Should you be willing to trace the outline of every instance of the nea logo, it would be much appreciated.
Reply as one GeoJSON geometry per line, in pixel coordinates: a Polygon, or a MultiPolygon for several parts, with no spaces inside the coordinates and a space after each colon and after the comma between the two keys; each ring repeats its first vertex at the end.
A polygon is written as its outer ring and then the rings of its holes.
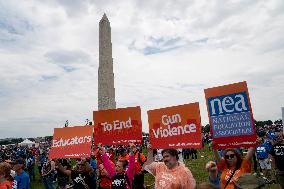
{"type": "Polygon", "coordinates": [[[249,111],[249,109],[247,97],[246,92],[239,92],[241,93],[236,93],[232,94],[208,98],[208,104],[210,112],[210,116],[214,116],[230,114],[236,113],[245,112],[249,111]]]}

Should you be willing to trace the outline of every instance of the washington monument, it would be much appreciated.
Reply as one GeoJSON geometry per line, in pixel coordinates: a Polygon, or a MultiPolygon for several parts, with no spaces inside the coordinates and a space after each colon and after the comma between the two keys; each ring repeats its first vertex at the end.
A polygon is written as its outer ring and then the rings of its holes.
{"type": "Polygon", "coordinates": [[[106,15],[105,13],[99,23],[99,59],[98,80],[98,110],[114,109],[116,108],[115,95],[114,81],[113,64],[112,51],[111,34],[111,30],[110,23],[106,15]]]}

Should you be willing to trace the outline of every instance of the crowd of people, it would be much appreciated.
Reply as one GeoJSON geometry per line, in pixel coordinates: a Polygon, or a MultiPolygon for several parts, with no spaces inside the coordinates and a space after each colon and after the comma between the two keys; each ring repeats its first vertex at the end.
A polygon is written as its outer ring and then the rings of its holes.
{"type": "MultiPolygon", "coordinates": [[[[145,174],[150,174],[154,176],[155,180],[153,184],[147,187],[158,189],[209,189],[260,188],[264,188],[267,183],[273,183],[278,184],[280,188],[284,188],[284,145],[282,125],[273,125],[258,128],[258,146],[247,149],[231,149],[213,150],[214,158],[204,165],[204,170],[199,171],[208,171],[208,181],[201,183],[197,183],[194,176],[184,162],[189,158],[193,159],[197,158],[197,149],[152,149],[151,144],[143,145],[137,145],[131,144],[123,146],[104,146],[100,144],[94,145],[91,157],[74,159],[49,159],[47,146],[31,147],[9,146],[1,147],[0,154],[0,189],[30,189],[30,182],[35,180],[35,173],[37,168],[40,174],[40,178],[44,185],[45,189],[65,189],[69,188],[78,189],[142,189],[146,188],[144,178],[145,174]],[[147,148],[147,154],[143,154],[143,147],[147,148]]],[[[210,147],[215,144],[211,139],[210,134],[205,134],[203,140],[210,147]]]]}

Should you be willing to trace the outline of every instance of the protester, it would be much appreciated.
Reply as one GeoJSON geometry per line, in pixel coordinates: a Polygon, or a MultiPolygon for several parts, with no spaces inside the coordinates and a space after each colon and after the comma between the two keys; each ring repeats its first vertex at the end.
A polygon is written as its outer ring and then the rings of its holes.
{"type": "MultiPolygon", "coordinates": [[[[33,147],[13,145],[0,146],[0,188],[9,189],[13,186],[13,189],[24,188],[29,189],[29,184],[23,184],[30,182],[34,177],[34,166],[38,164],[41,173],[42,169],[44,187],[50,189],[55,189],[55,184],[61,189],[68,189],[69,175],[61,171],[57,168],[57,174],[55,169],[51,168],[53,164],[51,160],[47,160],[46,153],[49,149],[51,144],[51,139],[47,142],[40,143],[39,147],[33,147]],[[3,170],[7,168],[10,169],[10,175],[6,178],[3,170]],[[53,170],[50,175],[49,177],[49,170],[53,170]],[[24,177],[23,182],[19,177],[24,177]],[[10,186],[5,183],[10,182],[10,186]],[[11,170],[12,166],[15,170],[11,170]],[[23,187],[20,185],[26,185],[23,187]]],[[[280,132],[282,125],[266,125],[259,128],[259,132],[262,138],[260,144],[256,150],[256,154],[258,161],[257,165],[262,169],[265,177],[270,178],[270,172],[275,168],[278,182],[283,187],[283,144],[283,136],[280,132]],[[268,156],[268,151],[271,155],[268,156]]],[[[155,176],[155,181],[156,189],[165,188],[171,188],[175,189],[174,182],[165,180],[170,177],[176,178],[182,181],[177,184],[178,188],[183,186],[181,183],[187,179],[189,179],[188,183],[192,183],[192,176],[184,176],[178,172],[180,166],[184,166],[182,162],[177,163],[176,167],[172,168],[164,158],[165,153],[163,149],[158,149],[158,156],[157,161],[162,161],[153,166],[148,161],[144,162],[146,159],[139,147],[136,148],[134,168],[135,172],[134,179],[131,185],[132,189],[144,189],[144,185],[149,182],[144,183],[144,174],[147,172],[141,168],[150,166],[149,172],[155,176]]],[[[76,177],[71,178],[74,183],[74,188],[84,188],[95,189],[97,183],[100,189],[111,189],[112,181],[113,178],[110,178],[106,169],[102,163],[102,152],[99,148],[94,148],[96,153],[93,153],[92,159],[86,158],[79,158],[77,163],[73,170],[70,165],[66,166],[65,160],[59,160],[64,168],[64,170],[73,171],[82,167],[81,163],[86,161],[91,164],[93,170],[97,170],[98,174],[89,174],[89,171],[85,171],[91,176],[91,183],[83,186],[75,183],[76,177]]],[[[237,155],[232,155],[233,151],[221,150],[220,153],[224,157],[223,164],[219,162],[217,167],[215,162],[211,161],[206,164],[206,169],[208,172],[207,182],[195,186],[198,188],[213,188],[219,185],[223,187],[235,169],[229,162],[238,161],[237,155]],[[219,173],[219,171],[223,171],[223,174],[219,173]]],[[[247,184],[243,180],[248,181],[249,176],[243,176],[245,172],[249,172],[250,168],[250,161],[246,161],[246,157],[244,157],[240,166],[240,170],[236,170],[231,181],[225,189],[229,189],[232,181],[235,188],[246,188],[252,186],[256,186],[252,182],[247,184]]],[[[129,147],[121,145],[119,146],[108,146],[106,154],[110,160],[109,162],[113,170],[116,170],[114,162],[116,158],[130,162],[129,147]],[[117,151],[121,157],[114,156],[117,151]]],[[[205,134],[203,139],[205,144],[210,142],[210,134],[205,134]]],[[[187,159],[186,148],[180,153],[187,159]]],[[[265,182],[271,183],[276,177],[272,174],[272,181],[266,179],[265,182]]],[[[168,153],[168,157],[172,157],[174,153],[168,153]]],[[[78,173],[79,178],[84,176],[84,174],[78,173]]],[[[239,163],[236,163],[234,167],[238,167],[239,163]]],[[[185,160],[190,164],[192,161],[185,160]]],[[[180,157],[174,158],[180,160],[180,157]]],[[[34,184],[32,187],[37,188],[34,184]]],[[[127,172],[127,168],[123,171],[127,172]]]]}
{"type": "MultiPolygon", "coordinates": [[[[56,165],[57,175],[57,181],[58,189],[66,189],[69,181],[69,177],[63,173],[59,171],[58,172],[58,168],[56,165]]],[[[67,159],[60,159],[59,161],[65,170],[71,170],[71,166],[69,162],[68,163],[67,159]]]]}
{"type": "MultiPolygon", "coordinates": [[[[110,189],[111,187],[112,181],[111,183],[111,178],[109,177],[107,172],[103,164],[101,163],[102,164],[98,165],[97,173],[97,177],[99,181],[99,182],[98,186],[99,185],[98,189],[110,189]]],[[[109,160],[112,168],[116,167],[115,166],[113,162],[109,160]]]]}
{"type": "Polygon", "coordinates": [[[64,168],[58,160],[56,160],[56,166],[58,167],[58,171],[65,174],[66,175],[71,176],[71,179],[74,185],[73,184],[73,189],[91,189],[95,188],[95,185],[93,185],[92,179],[94,172],[93,168],[90,165],[87,161],[83,160],[78,161],[74,169],[71,170],[65,169],[64,168]]]}
{"type": "Polygon", "coordinates": [[[29,189],[30,185],[30,181],[29,176],[24,170],[25,166],[25,160],[23,159],[18,159],[17,161],[16,159],[15,166],[14,164],[13,169],[16,173],[12,187],[14,189],[29,189]]]}
{"type": "Polygon", "coordinates": [[[270,154],[271,154],[273,163],[275,167],[276,177],[276,178],[282,189],[284,189],[284,146],[283,133],[281,132],[277,132],[276,135],[276,137],[274,145],[272,147],[270,154]]]}
{"type": "Polygon", "coordinates": [[[209,176],[208,178],[208,182],[212,184],[217,187],[221,186],[220,185],[220,178],[218,172],[217,166],[215,162],[213,161],[209,161],[206,165],[205,167],[208,172],[209,176]]]}
{"type": "Polygon", "coordinates": [[[146,161],[146,158],[142,152],[142,151],[138,146],[135,150],[134,148],[135,164],[135,173],[133,183],[133,189],[143,189],[144,187],[144,172],[142,170],[143,165],[146,161]]]}
{"type": "MultiPolygon", "coordinates": [[[[102,162],[102,150],[99,149],[97,145],[96,146],[95,155],[97,163],[97,169],[96,174],[97,172],[98,185],[98,189],[110,189],[111,187],[111,178],[109,177],[107,172],[102,162]]],[[[110,159],[109,162],[114,169],[115,165],[110,159]]]]}
{"type": "Polygon", "coordinates": [[[183,153],[183,157],[185,160],[189,159],[189,158],[191,154],[191,150],[189,149],[183,149],[182,152],[183,153]]]}
{"type": "Polygon", "coordinates": [[[14,179],[15,175],[16,177],[16,172],[12,169],[13,165],[14,161],[13,163],[11,160],[5,160],[5,164],[6,162],[9,167],[10,171],[10,175],[8,175],[7,179],[11,184],[12,186],[14,179]]]}
{"type": "Polygon", "coordinates": [[[52,159],[51,161],[47,156],[47,158],[44,164],[43,163],[42,172],[41,170],[43,182],[45,189],[54,189],[55,187],[53,182],[55,177],[55,163],[52,159]]]}
{"type": "Polygon", "coordinates": [[[148,149],[148,153],[147,160],[144,165],[143,168],[155,177],[155,188],[158,189],[194,189],[196,185],[196,182],[191,173],[189,169],[182,163],[178,161],[178,153],[176,149],[166,149],[162,150],[163,162],[154,162],[153,157],[153,151],[150,144],[149,144],[148,149]]]}
{"type": "Polygon", "coordinates": [[[127,149],[126,148],[122,148],[121,150],[120,148],[120,154],[118,158],[118,160],[127,160],[128,162],[129,158],[129,154],[127,153],[127,149]]]}
{"type": "Polygon", "coordinates": [[[42,172],[42,169],[44,165],[44,164],[46,161],[46,155],[43,151],[38,158],[38,168],[40,175],[40,177],[42,177],[42,173],[41,175],[42,172]]]}
{"type": "Polygon", "coordinates": [[[263,172],[265,177],[271,179],[271,167],[272,169],[271,162],[269,156],[269,147],[268,149],[266,143],[263,142],[263,139],[259,138],[258,141],[260,145],[256,148],[256,154],[260,167],[263,172]]]}
{"type": "Polygon", "coordinates": [[[102,150],[102,158],[103,164],[108,174],[112,181],[111,189],[130,189],[132,188],[132,184],[134,177],[135,170],[134,163],[135,163],[134,156],[134,149],[136,148],[134,144],[130,144],[130,149],[129,164],[127,160],[118,160],[116,164],[115,169],[112,168],[109,160],[107,155],[105,153],[105,149],[99,145],[101,150],[102,150]]]}
{"type": "Polygon", "coordinates": [[[220,182],[221,180],[221,188],[232,189],[234,189],[234,186],[233,181],[236,181],[242,174],[246,173],[250,173],[251,169],[251,161],[252,157],[255,152],[255,148],[251,147],[248,151],[247,155],[243,158],[241,156],[239,152],[235,149],[230,149],[232,148],[226,149],[224,151],[224,158],[220,157],[218,152],[215,148],[214,153],[214,155],[217,162],[218,170],[219,168],[222,172],[220,182]]]}
{"type": "Polygon", "coordinates": [[[11,166],[7,163],[4,162],[0,163],[0,189],[11,189],[12,187],[12,185],[10,181],[9,180],[10,175],[11,171],[11,166]]]}
{"type": "Polygon", "coordinates": [[[191,148],[191,155],[192,159],[197,159],[197,150],[193,148],[191,148]]]}
{"type": "Polygon", "coordinates": [[[31,181],[34,181],[35,179],[35,157],[32,152],[33,151],[30,151],[27,157],[26,163],[29,176],[31,181]]]}
{"type": "Polygon", "coordinates": [[[115,155],[113,147],[112,149],[111,147],[108,151],[109,160],[113,162],[114,164],[115,162],[115,155]]]}
{"type": "Polygon", "coordinates": [[[97,172],[96,174],[97,166],[97,162],[94,155],[91,155],[91,158],[87,158],[87,161],[93,169],[94,171],[93,178],[92,179],[93,185],[95,185],[96,187],[97,183],[97,172]]]}

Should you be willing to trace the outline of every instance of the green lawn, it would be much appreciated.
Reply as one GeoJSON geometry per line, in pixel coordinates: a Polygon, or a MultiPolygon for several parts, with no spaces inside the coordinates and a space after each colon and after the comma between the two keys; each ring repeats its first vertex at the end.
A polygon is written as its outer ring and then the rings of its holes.
{"type": "Polygon", "coordinates": [[[44,186],[40,178],[39,172],[37,167],[36,165],[35,172],[36,179],[35,177],[36,180],[31,182],[31,187],[29,188],[34,189],[44,189],[44,186]]]}
{"type": "MultiPolygon", "coordinates": [[[[192,159],[185,161],[186,165],[191,171],[193,175],[197,182],[198,183],[206,182],[208,177],[208,175],[205,169],[205,165],[208,161],[213,160],[213,154],[210,150],[209,152],[207,147],[204,148],[199,150],[198,153],[198,159],[190,160],[192,159]]],[[[39,181],[40,177],[39,179],[38,169],[36,169],[36,181],[32,182],[31,183],[31,189],[44,189],[44,187],[41,181],[39,181]]],[[[146,174],[145,179],[145,183],[149,185],[154,183],[154,177],[149,174],[146,174]]],[[[272,185],[267,188],[271,189],[278,189],[277,185],[272,185]]]]}

